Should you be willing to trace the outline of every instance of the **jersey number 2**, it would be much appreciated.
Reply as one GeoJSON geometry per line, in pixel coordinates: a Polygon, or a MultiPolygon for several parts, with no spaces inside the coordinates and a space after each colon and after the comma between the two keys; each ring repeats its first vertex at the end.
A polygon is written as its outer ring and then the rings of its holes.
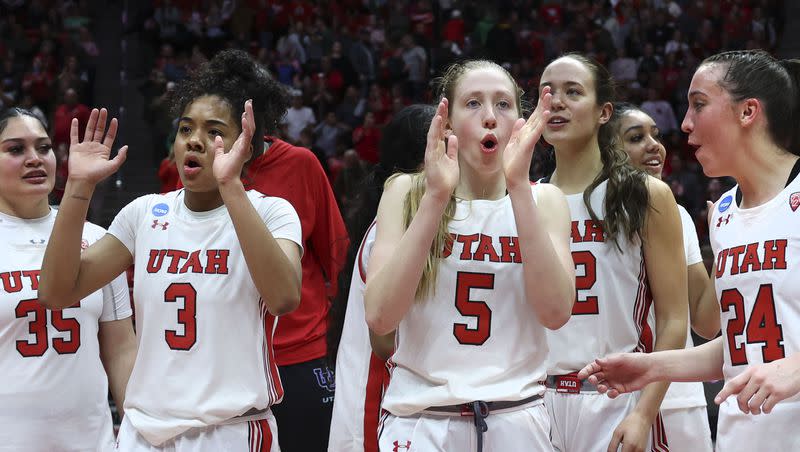
{"type": "MultiPolygon", "coordinates": [[[[15,318],[23,318],[32,317],[29,323],[29,333],[34,336],[33,341],[20,340],[16,341],[16,348],[22,357],[40,357],[45,353],[49,345],[48,341],[47,318],[50,311],[51,324],[57,331],[68,333],[70,338],[66,339],[57,337],[52,339],[52,345],[58,354],[74,354],[80,348],[80,325],[76,318],[64,318],[62,313],[66,310],[57,310],[49,311],[40,304],[37,299],[28,299],[20,301],[15,310],[15,318]]],[[[70,307],[81,307],[79,303],[70,307]]]]}
{"type": "Polygon", "coordinates": [[[576,251],[571,253],[577,273],[578,267],[583,266],[584,271],[582,276],[576,275],[576,299],[573,306],[572,315],[576,315],[599,314],[598,296],[588,295],[581,300],[579,291],[591,289],[595,284],[597,280],[596,269],[596,257],[589,251],[576,251]]]}
{"type": "Polygon", "coordinates": [[[476,326],[472,329],[466,323],[454,323],[453,328],[453,333],[459,343],[466,345],[482,345],[490,336],[492,311],[484,301],[470,300],[470,289],[494,289],[494,274],[486,273],[458,272],[457,277],[455,299],[455,307],[462,316],[476,318],[476,326]]]}
{"type": "Polygon", "coordinates": [[[190,283],[171,283],[165,291],[165,297],[164,301],[168,303],[177,303],[178,298],[183,300],[183,307],[177,310],[177,322],[184,327],[182,334],[175,330],[165,330],[165,339],[170,348],[174,350],[190,350],[196,342],[196,291],[190,283]]]}
{"type": "Polygon", "coordinates": [[[744,332],[746,343],[763,343],[762,350],[762,359],[765,364],[785,357],[785,351],[783,345],[782,327],[777,321],[772,284],[762,284],[759,289],[749,320],[746,319],[744,311],[744,299],[741,293],[736,289],[727,289],[722,292],[720,299],[721,310],[726,313],[733,307],[733,317],[727,322],[727,339],[732,365],[736,366],[749,364],[744,344],[736,346],[736,337],[744,332]]]}

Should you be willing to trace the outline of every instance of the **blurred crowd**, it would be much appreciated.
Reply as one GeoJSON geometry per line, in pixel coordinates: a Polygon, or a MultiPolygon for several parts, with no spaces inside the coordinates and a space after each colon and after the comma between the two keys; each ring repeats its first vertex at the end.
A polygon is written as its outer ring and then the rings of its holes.
{"type": "MultiPolygon", "coordinates": [[[[167,188],[177,177],[168,157],[173,129],[165,94],[217,50],[234,47],[252,52],[291,92],[294,100],[279,128],[280,138],[310,148],[324,166],[343,210],[347,208],[361,178],[377,160],[381,129],[399,109],[413,102],[432,102],[434,77],[460,58],[489,58],[508,68],[526,92],[528,103],[534,103],[540,74],[546,63],[564,52],[577,51],[591,56],[607,66],[618,83],[618,98],[641,105],[658,123],[668,154],[664,175],[679,202],[695,217],[701,241],[705,241],[705,199],[716,199],[733,181],[704,178],[679,126],[687,107],[686,94],[693,71],[702,58],[722,50],[756,48],[775,51],[783,30],[783,0],[504,0],[489,2],[475,0],[155,0],[141,7],[125,32],[136,34],[143,48],[138,66],[147,76],[140,89],[154,145],[153,165],[159,165],[167,188]]],[[[0,103],[22,105],[40,112],[50,125],[56,147],[67,139],[70,117],[87,117],[98,50],[92,35],[87,1],[3,1],[4,14],[0,14],[0,56],[2,60],[0,103]]],[[[547,143],[542,143],[531,170],[532,179],[546,175],[553,162],[547,143]]]]}

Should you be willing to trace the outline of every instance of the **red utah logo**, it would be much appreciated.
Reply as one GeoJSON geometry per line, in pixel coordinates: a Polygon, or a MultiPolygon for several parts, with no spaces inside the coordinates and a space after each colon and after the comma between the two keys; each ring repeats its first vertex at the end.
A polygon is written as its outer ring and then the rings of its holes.
{"type": "Polygon", "coordinates": [[[796,211],[799,206],[800,208],[800,192],[795,192],[790,195],[790,201],[789,199],[790,206],[794,212],[795,211],[796,211]]]}

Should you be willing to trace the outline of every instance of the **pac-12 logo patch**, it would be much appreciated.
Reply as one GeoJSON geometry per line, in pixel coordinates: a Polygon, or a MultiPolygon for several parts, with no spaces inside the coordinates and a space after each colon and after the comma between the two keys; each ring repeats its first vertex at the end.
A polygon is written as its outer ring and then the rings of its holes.
{"type": "Polygon", "coordinates": [[[796,211],[799,206],[800,208],[800,192],[795,192],[790,195],[790,198],[789,203],[792,210],[792,211],[796,211]]]}
{"type": "Polygon", "coordinates": [[[722,200],[719,205],[719,209],[718,209],[720,213],[724,212],[728,210],[732,203],[733,199],[732,195],[729,195],[722,199],[722,200]]]}
{"type": "Polygon", "coordinates": [[[159,203],[152,208],[152,214],[157,217],[160,217],[166,215],[169,211],[169,207],[167,204],[163,203],[159,203]]]}

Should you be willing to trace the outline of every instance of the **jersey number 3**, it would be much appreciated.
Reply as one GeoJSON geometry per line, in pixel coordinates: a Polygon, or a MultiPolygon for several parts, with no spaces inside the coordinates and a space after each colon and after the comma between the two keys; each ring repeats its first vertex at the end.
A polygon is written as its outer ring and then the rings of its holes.
{"type": "Polygon", "coordinates": [[[470,299],[471,289],[494,289],[494,274],[486,273],[458,272],[457,277],[455,299],[455,307],[462,316],[476,318],[476,326],[472,329],[467,323],[454,323],[453,328],[453,333],[458,342],[465,345],[482,345],[490,336],[492,311],[484,301],[470,299]]]}
{"type": "Polygon", "coordinates": [[[177,321],[183,328],[183,333],[180,333],[176,330],[165,330],[165,341],[171,349],[187,351],[191,349],[196,342],[196,291],[190,283],[171,283],[165,291],[165,297],[164,301],[167,303],[177,303],[178,299],[183,299],[183,307],[177,310],[177,321]]]}
{"type": "MultiPolygon", "coordinates": [[[[59,332],[70,333],[68,338],[57,337],[52,339],[52,346],[59,355],[76,353],[80,346],[80,324],[76,318],[64,318],[63,314],[67,309],[49,311],[40,304],[37,299],[21,300],[14,310],[16,318],[32,317],[29,323],[29,333],[34,336],[33,341],[20,340],[16,341],[16,348],[22,357],[42,357],[49,347],[48,338],[47,317],[49,312],[52,326],[59,332]]],[[[80,307],[80,302],[71,307],[80,307]]]]}
{"type": "Polygon", "coordinates": [[[745,316],[743,295],[736,289],[726,289],[721,294],[720,301],[721,311],[727,312],[733,309],[733,315],[729,320],[726,327],[727,339],[732,365],[748,365],[748,358],[744,343],[737,346],[736,337],[745,332],[746,343],[763,343],[762,350],[762,362],[767,363],[786,357],[783,345],[782,327],[777,321],[772,284],[761,284],[749,320],[745,316]]]}

